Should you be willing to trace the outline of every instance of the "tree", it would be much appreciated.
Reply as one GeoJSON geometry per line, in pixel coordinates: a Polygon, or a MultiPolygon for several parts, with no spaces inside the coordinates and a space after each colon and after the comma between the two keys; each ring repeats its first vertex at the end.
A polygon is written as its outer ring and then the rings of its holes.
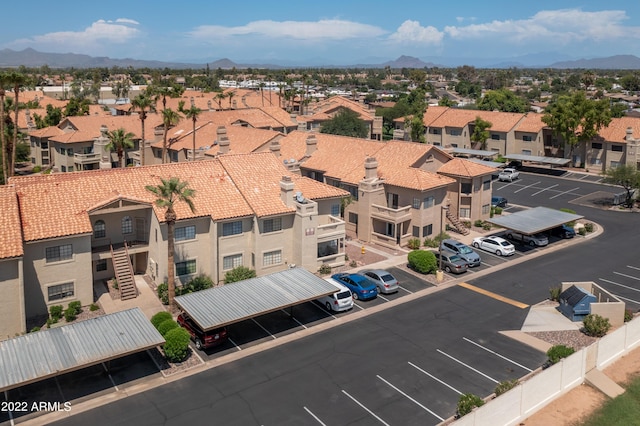
{"type": "Polygon", "coordinates": [[[225,284],[227,284],[244,280],[256,277],[256,273],[255,270],[249,268],[244,266],[239,266],[225,273],[225,279],[224,277],[225,284]]]}
{"type": "Polygon", "coordinates": [[[126,132],[125,128],[121,128],[108,132],[107,135],[109,142],[105,148],[109,151],[116,151],[121,168],[125,168],[125,150],[130,149],[134,147],[134,139],[135,135],[130,132],[126,132]]]}
{"type": "Polygon", "coordinates": [[[188,186],[188,182],[182,181],[176,177],[172,177],[167,180],[160,178],[161,184],[156,186],[150,185],[144,187],[156,196],[155,204],[161,208],[165,208],[165,221],[167,225],[168,268],[167,277],[169,306],[173,307],[176,292],[175,285],[175,275],[174,252],[175,251],[174,228],[177,217],[175,211],[175,207],[178,202],[184,202],[190,208],[191,212],[195,212],[195,207],[193,203],[193,199],[195,195],[195,191],[188,186]]]}
{"type": "Polygon", "coordinates": [[[496,90],[491,90],[486,92],[484,96],[479,99],[476,104],[478,109],[488,111],[514,112],[523,113],[528,111],[529,107],[526,101],[508,89],[500,89],[496,90]]]}
{"type": "Polygon", "coordinates": [[[181,117],[178,113],[170,108],[168,108],[162,111],[163,125],[164,129],[163,130],[162,160],[163,165],[166,161],[166,155],[168,147],[167,142],[167,136],[169,127],[175,126],[180,121],[181,117]]]}
{"type": "Polygon", "coordinates": [[[194,105],[190,105],[192,106],[188,109],[183,111],[187,119],[191,119],[193,124],[192,137],[192,161],[196,161],[196,122],[198,117],[202,110],[194,105]]]}
{"type": "Polygon", "coordinates": [[[424,114],[410,116],[405,118],[405,127],[408,127],[410,130],[410,137],[411,141],[421,142],[422,143],[426,142],[425,137],[425,128],[423,118],[424,114]]]}
{"type": "Polygon", "coordinates": [[[235,96],[235,91],[231,91],[225,96],[227,96],[229,104],[229,109],[232,109],[232,100],[235,96]]]}
{"type": "Polygon", "coordinates": [[[226,98],[226,94],[223,92],[217,92],[214,98],[218,104],[220,110],[223,110],[222,103],[222,101],[226,98]]]}
{"type": "Polygon", "coordinates": [[[11,145],[11,149],[7,153],[8,157],[7,162],[8,169],[7,170],[7,176],[9,177],[13,176],[15,168],[15,154],[18,141],[18,134],[19,122],[18,118],[19,110],[19,96],[20,90],[28,81],[28,77],[24,74],[16,72],[11,72],[8,76],[8,84],[13,87],[14,97],[14,113],[13,136],[11,145]]]}
{"type": "Polygon", "coordinates": [[[607,100],[591,100],[586,98],[585,94],[581,91],[577,91],[572,94],[560,96],[546,108],[542,120],[546,124],[550,127],[555,134],[561,136],[566,144],[570,146],[570,155],[572,155],[576,146],[583,142],[588,141],[596,136],[601,128],[608,126],[611,121],[611,112],[607,100]]]}
{"type": "Polygon", "coordinates": [[[154,101],[149,97],[144,94],[142,94],[135,97],[131,102],[131,110],[139,112],[139,118],[141,122],[141,131],[140,154],[140,165],[145,166],[145,121],[147,117],[147,112],[151,112],[155,111],[154,101]]]}
{"type": "Polygon", "coordinates": [[[7,149],[7,139],[5,133],[5,88],[9,83],[8,74],[2,73],[0,76],[0,135],[2,147],[2,162],[3,182],[5,182],[9,175],[8,172],[7,149]]]}
{"type": "Polygon", "coordinates": [[[492,123],[482,119],[481,117],[477,116],[474,122],[474,128],[473,132],[470,137],[471,141],[475,143],[480,145],[480,149],[486,149],[486,142],[489,137],[489,133],[488,129],[492,127],[492,123]]]}
{"type": "Polygon", "coordinates": [[[366,138],[369,132],[367,124],[361,119],[357,113],[351,110],[344,108],[339,111],[335,116],[321,125],[320,133],[322,133],[347,136],[361,138],[366,138]]]}
{"type": "Polygon", "coordinates": [[[626,191],[625,206],[631,209],[632,205],[633,190],[640,188],[640,171],[637,170],[635,166],[625,165],[624,164],[617,167],[607,169],[604,173],[604,182],[621,186],[626,191]]]}

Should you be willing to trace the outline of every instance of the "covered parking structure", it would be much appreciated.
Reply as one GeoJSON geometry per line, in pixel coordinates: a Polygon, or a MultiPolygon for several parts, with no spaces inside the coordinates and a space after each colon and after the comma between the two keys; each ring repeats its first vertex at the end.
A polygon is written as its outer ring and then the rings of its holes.
{"type": "Polygon", "coordinates": [[[498,169],[505,166],[505,163],[493,161],[494,157],[500,153],[498,151],[486,150],[480,150],[464,148],[451,148],[446,151],[458,157],[463,157],[469,161],[475,162],[481,164],[498,169]]]}
{"type": "Polygon", "coordinates": [[[563,224],[583,218],[583,216],[544,207],[538,207],[506,215],[492,218],[486,220],[490,223],[522,234],[527,235],[531,235],[552,229],[563,224]]]}
{"type": "Polygon", "coordinates": [[[164,339],[138,307],[128,310],[106,315],[46,330],[35,332],[0,342],[0,391],[6,391],[31,383],[153,348],[164,343],[164,339]]]}
{"type": "Polygon", "coordinates": [[[525,161],[535,163],[549,165],[550,167],[557,166],[565,166],[571,162],[570,159],[554,157],[535,156],[531,155],[521,154],[506,154],[502,156],[509,160],[521,161],[521,162],[525,161]]]}
{"type": "Polygon", "coordinates": [[[207,331],[279,310],[287,308],[331,294],[335,293],[337,289],[332,284],[302,268],[293,268],[261,277],[253,278],[176,297],[175,302],[203,331],[207,331]]]}

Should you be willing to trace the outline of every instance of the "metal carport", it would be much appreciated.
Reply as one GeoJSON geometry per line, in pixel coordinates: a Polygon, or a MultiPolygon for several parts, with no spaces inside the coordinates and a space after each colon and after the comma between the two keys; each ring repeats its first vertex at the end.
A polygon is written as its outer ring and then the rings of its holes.
{"type": "Polygon", "coordinates": [[[556,166],[563,166],[570,163],[570,159],[554,157],[535,156],[531,155],[519,154],[506,154],[502,156],[509,160],[524,161],[550,165],[551,167],[556,166]]]}
{"type": "Polygon", "coordinates": [[[489,223],[527,235],[531,235],[554,228],[568,222],[574,221],[583,218],[583,216],[543,207],[534,208],[498,217],[495,216],[487,220],[489,223]]]}
{"type": "Polygon", "coordinates": [[[104,362],[116,358],[143,351],[164,343],[164,339],[138,307],[124,311],[109,314],[59,327],[30,333],[0,342],[0,391],[5,391],[24,385],[104,362]]]}
{"type": "Polygon", "coordinates": [[[175,302],[202,330],[206,331],[264,314],[289,307],[322,297],[336,292],[336,287],[302,268],[292,268],[287,270],[260,277],[245,280],[176,297],[175,302]]]}

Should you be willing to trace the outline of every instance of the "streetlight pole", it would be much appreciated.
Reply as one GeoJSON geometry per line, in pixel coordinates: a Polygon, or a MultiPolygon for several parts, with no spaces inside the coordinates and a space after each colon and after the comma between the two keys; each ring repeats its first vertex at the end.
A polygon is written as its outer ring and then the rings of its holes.
{"type": "Polygon", "coordinates": [[[439,264],[437,277],[437,281],[442,281],[443,277],[442,266],[443,262],[442,257],[442,244],[444,232],[445,216],[446,212],[449,208],[448,203],[447,205],[443,204],[441,207],[441,223],[439,239],[439,264]]]}

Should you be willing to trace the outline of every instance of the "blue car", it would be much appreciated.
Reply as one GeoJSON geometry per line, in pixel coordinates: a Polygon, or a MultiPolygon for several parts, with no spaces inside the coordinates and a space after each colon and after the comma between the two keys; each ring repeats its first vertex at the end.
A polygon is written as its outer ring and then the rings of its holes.
{"type": "Polygon", "coordinates": [[[377,297],[377,285],[362,275],[345,273],[332,274],[332,278],[342,284],[349,288],[353,295],[353,298],[363,300],[373,299],[377,297]]]}

